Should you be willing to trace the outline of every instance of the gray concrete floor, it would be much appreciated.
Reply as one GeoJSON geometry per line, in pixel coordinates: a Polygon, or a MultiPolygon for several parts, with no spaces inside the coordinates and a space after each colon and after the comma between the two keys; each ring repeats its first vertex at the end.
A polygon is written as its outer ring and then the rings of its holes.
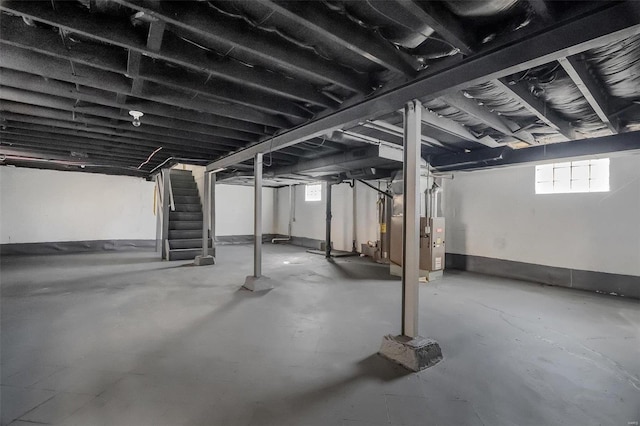
{"type": "Polygon", "coordinates": [[[355,257],[330,262],[295,247],[265,245],[264,272],[276,281],[275,289],[260,295],[238,289],[251,269],[251,246],[222,246],[216,266],[191,267],[182,262],[160,262],[154,253],[140,252],[2,258],[1,400],[2,424],[31,425],[38,423],[85,426],[102,425],[508,425],[623,425],[640,420],[640,313],[638,301],[451,271],[440,281],[421,285],[421,334],[439,340],[445,360],[426,371],[409,374],[375,355],[383,335],[400,331],[400,281],[388,276],[386,268],[355,257]]]}

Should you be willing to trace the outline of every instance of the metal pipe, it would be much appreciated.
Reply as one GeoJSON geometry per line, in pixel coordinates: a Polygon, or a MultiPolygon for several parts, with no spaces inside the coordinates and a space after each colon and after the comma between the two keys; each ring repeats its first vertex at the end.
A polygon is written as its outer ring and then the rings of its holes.
{"type": "Polygon", "coordinates": [[[332,197],[332,183],[328,181],[326,183],[326,226],[325,249],[325,256],[327,259],[331,258],[331,227],[332,215],[331,211],[332,197]]]}
{"type": "Polygon", "coordinates": [[[359,179],[356,179],[360,182],[364,184],[370,188],[378,192],[379,193],[384,195],[388,197],[389,198],[393,198],[392,195],[387,192],[383,191],[376,187],[363,180],[359,179]]]}
{"type": "Polygon", "coordinates": [[[421,120],[422,105],[417,99],[405,104],[404,113],[403,192],[403,240],[402,285],[403,292],[402,303],[402,334],[412,338],[418,336],[419,291],[419,274],[420,198],[421,120]]]}
{"type": "Polygon", "coordinates": [[[353,180],[352,191],[353,198],[352,201],[352,211],[353,215],[352,222],[352,252],[357,254],[357,185],[356,180],[353,180]]]}
{"type": "Polygon", "coordinates": [[[262,185],[263,153],[256,153],[254,161],[254,277],[259,278],[261,277],[262,241],[262,185]]]}
{"type": "Polygon", "coordinates": [[[215,221],[216,216],[215,214],[216,206],[215,197],[216,177],[216,173],[212,172],[210,176],[210,231],[210,237],[212,241],[212,254],[215,258],[216,254],[215,247],[215,234],[216,236],[215,221]]]}

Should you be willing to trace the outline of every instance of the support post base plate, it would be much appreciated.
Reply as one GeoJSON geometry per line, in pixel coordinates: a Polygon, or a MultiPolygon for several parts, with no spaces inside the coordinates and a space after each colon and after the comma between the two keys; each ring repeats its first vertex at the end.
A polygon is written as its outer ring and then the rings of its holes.
{"type": "Polygon", "coordinates": [[[194,265],[196,266],[200,266],[211,265],[215,264],[215,259],[214,257],[210,255],[206,256],[199,255],[195,257],[194,261],[194,265]]]}
{"type": "Polygon", "coordinates": [[[268,290],[273,289],[273,281],[269,278],[265,276],[258,277],[252,276],[247,276],[243,288],[252,291],[264,291],[268,290]]]}
{"type": "Polygon", "coordinates": [[[441,349],[439,345],[435,340],[421,337],[412,338],[405,336],[397,336],[387,335],[383,339],[379,353],[382,356],[412,371],[417,372],[432,366],[441,361],[443,357],[441,349]]]}

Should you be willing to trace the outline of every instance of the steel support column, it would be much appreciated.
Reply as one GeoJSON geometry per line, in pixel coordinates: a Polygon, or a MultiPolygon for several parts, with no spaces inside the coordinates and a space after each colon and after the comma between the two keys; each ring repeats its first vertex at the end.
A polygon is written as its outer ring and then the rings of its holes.
{"type": "Polygon", "coordinates": [[[209,228],[210,216],[209,212],[210,206],[210,193],[209,189],[210,183],[210,173],[205,171],[204,173],[203,186],[203,210],[202,233],[202,256],[204,257],[209,255],[208,250],[209,228]]]}
{"type": "Polygon", "coordinates": [[[162,231],[161,236],[162,240],[161,245],[162,249],[161,258],[168,261],[168,255],[169,249],[168,245],[169,225],[170,203],[170,181],[169,177],[170,171],[169,169],[162,169],[161,174],[161,179],[163,183],[162,210],[162,231]]]}
{"type": "Polygon", "coordinates": [[[262,204],[263,158],[263,154],[257,153],[254,159],[254,240],[254,277],[259,278],[261,277],[262,242],[262,204]]]}
{"type": "Polygon", "coordinates": [[[328,181],[326,183],[326,225],[325,248],[325,256],[328,260],[331,258],[331,230],[332,214],[331,210],[332,204],[332,183],[328,181]]]}
{"type": "Polygon", "coordinates": [[[215,241],[216,235],[215,221],[216,215],[215,217],[216,206],[215,197],[216,177],[216,173],[212,173],[210,176],[210,214],[209,218],[210,224],[210,237],[212,241],[211,246],[212,255],[216,258],[216,245],[215,241]]]}
{"type": "Polygon", "coordinates": [[[402,304],[402,334],[412,338],[418,336],[419,278],[420,192],[421,126],[421,119],[422,105],[417,99],[406,104],[404,110],[404,144],[403,179],[403,243],[402,286],[403,291],[402,304]]]}

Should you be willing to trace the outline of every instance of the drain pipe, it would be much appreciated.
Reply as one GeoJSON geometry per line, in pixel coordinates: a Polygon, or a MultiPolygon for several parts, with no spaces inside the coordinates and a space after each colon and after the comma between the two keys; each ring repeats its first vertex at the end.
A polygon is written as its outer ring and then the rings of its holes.
{"type": "Polygon", "coordinates": [[[294,207],[295,203],[293,185],[289,185],[289,213],[288,232],[288,236],[283,238],[284,237],[278,238],[274,238],[270,241],[274,244],[277,242],[287,242],[291,241],[292,235],[292,227],[294,212],[294,207]]]}
{"type": "Polygon", "coordinates": [[[353,212],[352,210],[353,216],[353,221],[352,225],[353,229],[352,234],[352,253],[358,253],[357,246],[357,189],[357,182],[354,178],[353,182],[352,191],[353,201],[352,199],[353,206],[352,204],[353,212]]]}

